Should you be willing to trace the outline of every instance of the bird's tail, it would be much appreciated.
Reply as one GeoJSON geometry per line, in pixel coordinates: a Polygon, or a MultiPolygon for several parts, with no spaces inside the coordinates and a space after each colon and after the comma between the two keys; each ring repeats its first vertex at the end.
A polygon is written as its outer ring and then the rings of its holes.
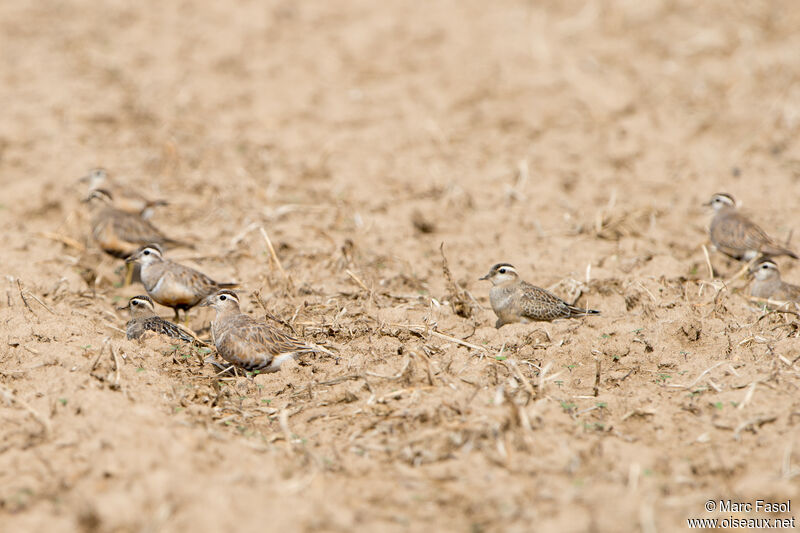
{"type": "Polygon", "coordinates": [[[312,343],[308,343],[304,349],[299,352],[306,353],[322,353],[327,355],[331,357],[336,357],[336,355],[327,349],[312,343]]]}
{"type": "Polygon", "coordinates": [[[772,256],[778,256],[785,255],[795,259],[799,258],[797,254],[787,248],[781,247],[777,245],[772,244],[768,244],[762,248],[761,253],[765,256],[769,257],[772,256]]]}
{"type": "Polygon", "coordinates": [[[602,313],[598,310],[581,308],[574,306],[568,306],[572,316],[579,316],[598,315],[602,313]]]}
{"type": "Polygon", "coordinates": [[[189,242],[166,238],[163,244],[168,247],[180,247],[192,249],[195,249],[195,245],[189,242]]]}

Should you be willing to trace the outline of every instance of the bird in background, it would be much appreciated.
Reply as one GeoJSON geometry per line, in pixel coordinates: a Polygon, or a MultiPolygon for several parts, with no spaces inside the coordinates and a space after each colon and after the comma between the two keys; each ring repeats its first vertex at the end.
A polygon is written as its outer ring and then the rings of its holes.
{"type": "Polygon", "coordinates": [[[137,214],[126,212],[114,207],[112,194],[104,189],[95,189],[85,200],[92,213],[91,224],[92,236],[104,252],[115,257],[124,259],[136,252],[142,246],[153,243],[160,246],[183,247],[193,248],[191,244],[168,237],[151,223],[137,214]]]}
{"type": "MultiPolygon", "coordinates": [[[[192,248],[191,244],[170,238],[165,235],[151,223],[138,215],[120,210],[113,205],[113,198],[110,192],[103,189],[97,189],[92,191],[84,201],[89,204],[89,209],[92,214],[90,222],[92,238],[105,253],[117,258],[126,259],[137,251],[140,247],[150,244],[155,244],[162,246],[176,247],[180,246],[192,248]]],[[[132,268],[127,269],[125,284],[129,286],[133,273],[132,268]]]]}
{"type": "Polygon", "coordinates": [[[105,168],[99,167],[90,170],[89,174],[80,178],[79,182],[88,183],[88,189],[87,194],[91,194],[92,191],[100,189],[110,192],[113,196],[113,204],[119,210],[138,215],[146,220],[150,218],[157,207],[169,205],[166,201],[160,199],[154,200],[148,198],[135,188],[126,186],[112,181],[109,176],[108,172],[105,168]]]}
{"type": "Polygon", "coordinates": [[[750,267],[750,272],[754,277],[750,290],[750,295],[757,298],[789,302],[800,302],[800,286],[783,281],[777,264],[773,260],[766,259],[758,262],[750,267]]]}

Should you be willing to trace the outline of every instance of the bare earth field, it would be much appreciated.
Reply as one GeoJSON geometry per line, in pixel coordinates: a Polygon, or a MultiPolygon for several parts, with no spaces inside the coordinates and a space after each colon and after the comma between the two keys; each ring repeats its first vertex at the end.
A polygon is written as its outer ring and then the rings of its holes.
{"type": "MultiPolygon", "coordinates": [[[[746,298],[746,282],[711,282],[703,251],[710,214],[701,204],[717,191],[730,191],[768,232],[783,242],[800,229],[800,10],[796,1],[572,0],[292,1],[197,2],[48,0],[0,3],[0,235],[4,294],[0,294],[0,530],[37,532],[258,531],[684,531],[689,518],[793,517],[800,502],[800,322],[795,314],[768,313],[746,298]],[[167,233],[197,244],[168,254],[221,280],[239,280],[245,311],[264,318],[262,304],[304,338],[335,350],[338,358],[306,357],[275,374],[221,379],[197,349],[151,338],[139,343],[124,339],[125,313],[115,310],[143,287],[122,287],[119,266],[90,243],[82,175],[95,165],[107,167],[114,178],[171,203],[151,219],[167,233]],[[525,279],[604,313],[599,317],[495,329],[486,283],[476,280],[500,260],[515,264],[525,279]],[[788,514],[706,512],[706,500],[794,501],[788,514]],[[468,292],[454,291],[443,273],[441,242],[455,283],[468,292]],[[261,228],[269,234],[286,275],[270,258],[261,228]]],[[[207,339],[212,310],[192,310],[189,325],[207,339]]],[[[713,267],[725,278],[740,267],[712,252],[713,267]]],[[[800,283],[800,266],[782,258],[784,279],[800,283]]]]}

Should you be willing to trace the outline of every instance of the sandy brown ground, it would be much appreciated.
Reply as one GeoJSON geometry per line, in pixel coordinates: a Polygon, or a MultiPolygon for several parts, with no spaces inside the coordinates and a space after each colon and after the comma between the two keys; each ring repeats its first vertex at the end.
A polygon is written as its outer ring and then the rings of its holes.
{"type": "MultiPolygon", "coordinates": [[[[690,517],[714,517],[702,508],[707,499],[782,500],[798,497],[800,399],[796,316],[764,313],[742,295],[743,281],[725,288],[709,281],[702,249],[709,213],[699,205],[720,189],[733,193],[775,238],[786,239],[800,224],[796,201],[800,192],[800,12],[795,1],[559,1],[482,0],[390,1],[102,2],[0,2],[0,161],[3,294],[0,301],[0,518],[3,531],[422,531],[681,531],[690,517]],[[337,351],[339,359],[305,359],[274,375],[219,380],[197,351],[152,338],[141,345],[123,338],[125,316],[114,309],[142,286],[120,287],[119,263],[100,256],[91,245],[78,177],[97,164],[170,205],[152,219],[169,234],[198,244],[171,254],[219,278],[241,280],[246,311],[263,317],[255,292],[303,336],[337,351]],[[512,261],[527,279],[603,311],[600,318],[494,329],[486,282],[476,281],[497,261],[512,261]],[[438,248],[443,241],[454,279],[481,303],[467,318],[454,314],[438,248]],[[259,227],[267,229],[290,281],[270,262],[259,227]],[[432,333],[432,329],[475,346],[458,345],[432,333]],[[47,233],[78,240],[77,248],[47,233]]],[[[193,311],[190,325],[207,338],[211,310],[193,311]]],[[[785,279],[800,281],[799,266],[781,259],[785,279]]],[[[712,255],[716,269],[727,275],[738,266],[712,255]]]]}

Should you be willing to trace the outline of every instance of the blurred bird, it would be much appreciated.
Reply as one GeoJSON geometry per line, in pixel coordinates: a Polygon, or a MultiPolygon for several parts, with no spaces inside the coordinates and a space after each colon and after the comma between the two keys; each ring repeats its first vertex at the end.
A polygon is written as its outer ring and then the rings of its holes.
{"type": "Polygon", "coordinates": [[[181,308],[185,313],[191,308],[198,304],[204,298],[224,288],[236,288],[238,283],[220,283],[199,271],[164,258],[161,249],[156,243],[143,247],[125,262],[140,265],[140,278],[149,296],[156,302],[162,305],[173,308],[176,322],[181,308]]]}
{"type": "Polygon", "coordinates": [[[797,255],[790,250],[777,244],[758,226],[742,214],[737,211],[735,201],[731,195],[724,193],[719,193],[712,196],[711,200],[706,205],[710,205],[715,211],[709,230],[711,243],[720,252],[739,261],[751,261],[761,256],[766,257],[785,255],[798,259],[797,255]]]}
{"type": "Polygon", "coordinates": [[[294,337],[274,328],[263,322],[258,321],[240,311],[238,296],[231,290],[221,290],[207,298],[199,305],[213,307],[216,311],[216,317],[212,324],[212,335],[218,352],[224,360],[247,371],[276,372],[284,361],[305,353],[322,353],[333,355],[327,350],[314,344],[306,343],[294,337]]]}
{"type": "Polygon", "coordinates": [[[154,243],[161,246],[176,246],[193,247],[192,245],[167,237],[153,225],[136,214],[123,211],[113,206],[113,199],[110,193],[103,189],[96,189],[90,193],[89,197],[84,201],[89,203],[93,214],[91,221],[92,236],[101,248],[108,254],[118,258],[127,258],[142,246],[154,243]]]}
{"type": "Polygon", "coordinates": [[[168,205],[166,201],[162,200],[153,200],[149,199],[136,189],[124,186],[117,183],[113,183],[109,177],[107,170],[103,168],[95,168],[90,171],[88,175],[82,177],[79,181],[88,183],[88,193],[100,189],[111,192],[113,196],[113,204],[115,208],[128,213],[136,214],[146,220],[151,217],[155,208],[168,205]]]}
{"type": "Polygon", "coordinates": [[[553,294],[545,290],[520,279],[515,267],[507,263],[498,263],[493,266],[489,273],[478,279],[491,281],[490,300],[493,309],[498,318],[495,325],[497,329],[506,324],[515,322],[526,323],[534,321],[550,321],[562,318],[571,318],[589,315],[596,315],[600,313],[596,310],[580,308],[569,304],[553,294]]]}
{"type": "Polygon", "coordinates": [[[122,310],[126,309],[129,311],[131,318],[126,325],[126,333],[128,339],[139,339],[148,331],[152,331],[159,334],[174,338],[180,339],[190,343],[198,340],[195,335],[185,328],[173,323],[167,321],[156,315],[153,302],[147,295],[139,295],[131,298],[126,306],[118,309],[122,310]]]}
{"type": "Polygon", "coordinates": [[[795,285],[782,281],[780,273],[777,264],[771,260],[762,260],[751,266],[750,271],[754,276],[754,281],[752,282],[750,292],[753,297],[772,300],[788,302],[800,302],[800,286],[795,285]]]}

